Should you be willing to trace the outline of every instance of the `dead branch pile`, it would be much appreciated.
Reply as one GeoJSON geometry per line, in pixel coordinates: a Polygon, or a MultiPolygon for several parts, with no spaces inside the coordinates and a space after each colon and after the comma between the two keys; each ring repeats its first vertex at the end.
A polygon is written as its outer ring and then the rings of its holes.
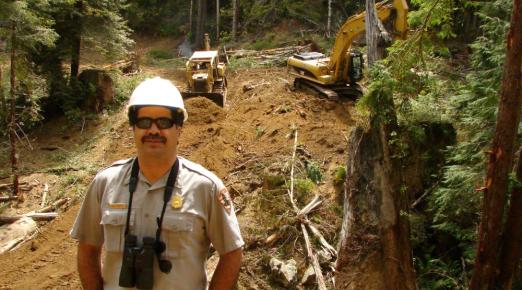
{"type": "Polygon", "coordinates": [[[297,129],[294,132],[294,147],[291,164],[290,188],[288,191],[289,198],[293,209],[299,220],[307,251],[308,260],[311,264],[314,270],[316,277],[318,289],[323,290],[327,289],[318,258],[317,251],[312,246],[308,232],[308,228],[319,242],[320,246],[323,251],[329,252],[332,257],[337,257],[337,252],[326,240],[320,232],[307,217],[307,214],[317,207],[323,202],[320,199],[319,195],[316,195],[313,200],[301,209],[298,208],[294,200],[294,172],[295,158],[297,147],[297,129]]]}

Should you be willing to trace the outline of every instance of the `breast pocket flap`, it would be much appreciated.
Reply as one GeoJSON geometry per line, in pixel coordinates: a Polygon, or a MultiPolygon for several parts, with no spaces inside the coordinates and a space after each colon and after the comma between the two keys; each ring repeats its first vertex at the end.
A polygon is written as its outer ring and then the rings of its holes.
{"type": "Polygon", "coordinates": [[[176,216],[166,216],[164,217],[163,226],[165,229],[174,232],[183,232],[192,231],[193,229],[193,220],[191,217],[187,216],[181,216],[174,215],[176,216]]]}
{"type": "Polygon", "coordinates": [[[126,211],[121,211],[107,210],[102,214],[101,224],[106,225],[115,225],[113,226],[124,225],[126,222],[126,211]]]}

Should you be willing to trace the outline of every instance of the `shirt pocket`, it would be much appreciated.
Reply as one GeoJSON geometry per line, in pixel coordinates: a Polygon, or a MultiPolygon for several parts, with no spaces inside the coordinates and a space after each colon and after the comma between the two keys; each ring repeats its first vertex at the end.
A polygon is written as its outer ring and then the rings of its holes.
{"type": "Polygon", "coordinates": [[[162,228],[163,228],[162,235],[164,235],[165,242],[166,246],[166,256],[169,258],[181,258],[185,256],[187,252],[190,245],[190,235],[193,230],[194,225],[194,221],[192,216],[187,214],[168,214],[170,215],[165,215],[162,228]]]}
{"type": "MultiPolygon", "coordinates": [[[[122,252],[124,244],[124,234],[127,215],[127,210],[117,209],[108,209],[103,211],[101,222],[103,226],[104,232],[104,247],[106,251],[111,252],[122,252]]],[[[129,228],[132,224],[133,219],[131,215],[130,223],[129,228]]]]}

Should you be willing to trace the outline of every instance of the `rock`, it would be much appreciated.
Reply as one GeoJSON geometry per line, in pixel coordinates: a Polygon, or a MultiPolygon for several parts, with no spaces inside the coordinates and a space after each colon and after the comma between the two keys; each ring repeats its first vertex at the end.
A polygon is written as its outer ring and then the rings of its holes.
{"type": "Polygon", "coordinates": [[[281,261],[276,258],[272,258],[269,263],[272,271],[276,276],[277,280],[281,282],[285,286],[287,287],[295,284],[297,280],[297,262],[293,259],[288,260],[285,262],[281,261]]]}
{"type": "Polygon", "coordinates": [[[316,279],[315,276],[316,278],[315,272],[312,266],[310,265],[304,273],[300,283],[301,285],[305,285],[313,283],[316,279]]]}

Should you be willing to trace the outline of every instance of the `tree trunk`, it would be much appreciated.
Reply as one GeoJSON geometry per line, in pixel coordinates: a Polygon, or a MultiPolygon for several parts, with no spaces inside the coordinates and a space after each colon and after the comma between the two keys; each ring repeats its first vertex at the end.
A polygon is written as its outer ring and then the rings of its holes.
{"type": "MultiPolygon", "coordinates": [[[[338,289],[417,290],[409,234],[409,222],[406,214],[409,209],[409,198],[402,188],[407,177],[402,175],[403,167],[400,159],[392,158],[394,154],[391,139],[392,132],[399,132],[395,110],[391,109],[384,117],[370,116],[370,129],[366,131],[359,125],[353,132],[349,140],[346,185],[344,203],[344,215],[336,267],[336,280],[338,289]]],[[[376,16],[374,0],[367,0],[367,11],[366,30],[375,29],[373,33],[367,34],[367,47],[376,48],[381,34],[377,32],[376,16]],[[370,11],[375,12],[369,18],[370,11]]],[[[392,92],[380,90],[381,98],[384,107],[395,109],[392,92]]],[[[373,54],[373,61],[380,59],[383,54],[373,54]]]]}
{"type": "Polygon", "coordinates": [[[352,133],[349,139],[346,186],[344,200],[344,215],[336,266],[336,282],[338,289],[399,290],[416,288],[409,237],[409,226],[407,217],[400,212],[408,212],[408,199],[405,193],[401,191],[402,178],[401,173],[402,169],[400,163],[392,158],[392,150],[389,146],[390,134],[393,130],[394,125],[381,123],[374,119],[369,130],[365,132],[362,127],[357,127],[352,133]]]}
{"type": "Polygon", "coordinates": [[[239,8],[238,1],[240,0],[232,0],[232,6],[233,6],[232,10],[233,15],[232,30],[232,38],[235,42],[237,38],[238,17],[238,12],[239,8]]]}
{"type": "Polygon", "coordinates": [[[204,43],[203,42],[203,35],[206,22],[206,0],[198,0],[198,14],[196,26],[195,45],[197,49],[202,49],[204,43]]]}
{"type": "Polygon", "coordinates": [[[502,226],[502,221],[508,185],[508,175],[511,169],[516,136],[520,120],[522,97],[521,69],[522,61],[522,0],[514,0],[509,33],[507,37],[507,47],[499,106],[496,128],[491,150],[489,154],[489,158],[482,209],[481,220],[479,228],[478,246],[474,269],[470,285],[470,290],[487,289],[494,289],[496,272],[498,271],[497,262],[502,226]]]}
{"type": "Polygon", "coordinates": [[[189,15],[189,35],[192,35],[193,31],[193,6],[194,0],[190,0],[189,15]]]}
{"type": "Polygon", "coordinates": [[[368,61],[368,66],[370,66],[376,61],[384,58],[385,52],[386,44],[390,42],[391,40],[390,34],[386,32],[382,23],[377,16],[377,12],[375,6],[375,0],[366,0],[366,13],[365,18],[366,26],[367,55],[368,61]]]}
{"type": "Polygon", "coordinates": [[[220,4],[219,0],[216,0],[216,40],[219,41],[220,31],[220,4]]]}
{"type": "Polygon", "coordinates": [[[16,111],[15,113],[16,105],[16,44],[16,23],[13,22],[12,26],[11,45],[11,52],[10,77],[11,106],[9,128],[9,135],[11,150],[11,162],[13,186],[12,187],[12,196],[19,196],[19,201],[23,201],[23,196],[19,191],[18,168],[18,155],[16,151],[16,111]]]}
{"type": "MultiPolygon", "coordinates": [[[[499,267],[500,271],[496,285],[498,289],[511,289],[513,276],[517,267],[522,254],[522,187],[519,183],[513,190],[511,194],[509,210],[502,242],[502,250],[499,262],[499,267]]],[[[519,151],[516,174],[518,182],[522,182],[522,146],[519,151]]]]}
{"type": "Polygon", "coordinates": [[[332,8],[332,1],[334,0],[328,0],[328,10],[326,34],[327,38],[330,38],[331,36],[331,26],[332,8]]]}
{"type": "Polygon", "coordinates": [[[7,112],[7,106],[5,96],[3,90],[2,68],[0,65],[0,96],[1,108],[1,112],[2,120],[0,120],[0,126],[3,126],[5,120],[2,118],[6,118],[7,112]]]}
{"type": "Polygon", "coordinates": [[[71,60],[70,77],[70,81],[76,80],[79,72],[80,60],[81,47],[82,33],[82,25],[83,5],[83,0],[78,0],[75,4],[76,12],[73,17],[72,25],[76,27],[73,28],[74,33],[71,46],[71,60]]]}

